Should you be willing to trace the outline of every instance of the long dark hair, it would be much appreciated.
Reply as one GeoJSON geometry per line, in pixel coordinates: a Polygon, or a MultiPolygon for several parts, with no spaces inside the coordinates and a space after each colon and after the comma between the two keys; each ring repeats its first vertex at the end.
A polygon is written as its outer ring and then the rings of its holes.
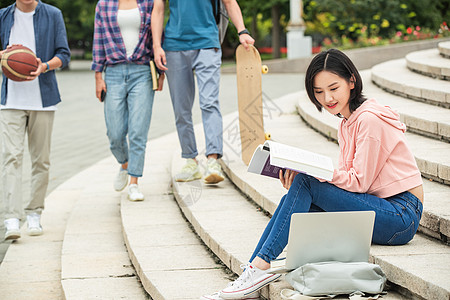
{"type": "Polygon", "coordinates": [[[305,81],[305,87],[309,98],[319,111],[322,111],[322,106],[316,98],[314,94],[314,79],[317,74],[322,71],[327,71],[333,73],[346,80],[347,82],[354,81],[354,89],[351,90],[349,104],[350,113],[356,110],[367,98],[362,93],[363,85],[361,77],[353,62],[342,52],[336,49],[330,49],[316,55],[312,60],[306,72],[305,81]]]}

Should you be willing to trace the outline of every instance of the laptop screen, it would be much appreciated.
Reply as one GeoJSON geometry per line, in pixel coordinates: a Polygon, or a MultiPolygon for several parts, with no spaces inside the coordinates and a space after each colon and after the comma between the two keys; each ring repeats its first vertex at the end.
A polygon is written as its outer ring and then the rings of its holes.
{"type": "Polygon", "coordinates": [[[375,211],[353,211],[351,212],[328,212],[306,213],[296,213],[291,216],[291,220],[285,265],[286,269],[295,269],[307,263],[323,262],[328,261],[353,262],[367,262],[369,258],[375,215],[375,211]]]}

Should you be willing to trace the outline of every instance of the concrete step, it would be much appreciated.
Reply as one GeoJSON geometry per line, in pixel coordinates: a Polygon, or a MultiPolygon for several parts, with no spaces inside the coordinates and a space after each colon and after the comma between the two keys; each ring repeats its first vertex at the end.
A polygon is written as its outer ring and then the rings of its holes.
{"type": "MultiPolygon", "coordinates": [[[[450,241],[450,186],[447,185],[450,181],[450,160],[442,153],[450,153],[450,144],[413,134],[407,133],[408,142],[416,158],[416,161],[424,177],[434,178],[437,181],[433,181],[424,179],[425,196],[424,211],[419,229],[428,235],[446,242],[450,241]],[[437,182],[441,181],[447,184],[441,184],[437,182]]],[[[300,115],[310,126],[331,139],[337,141],[337,127],[340,120],[337,118],[325,112],[319,113],[311,103],[304,92],[294,95],[298,101],[298,110],[300,115]]],[[[334,157],[337,163],[337,158],[338,146],[336,145],[336,154],[334,157]]],[[[392,101],[391,106],[396,108],[392,101]]],[[[382,99],[382,97],[374,97],[377,99],[382,99]]]]}
{"type": "MultiPolygon", "coordinates": [[[[173,182],[173,193],[184,215],[203,242],[222,262],[228,269],[239,276],[242,272],[240,265],[247,263],[258,240],[268,221],[267,215],[251,202],[247,201],[228,179],[217,185],[206,185],[200,180],[185,183],[173,182]]],[[[281,299],[279,295],[283,288],[290,288],[289,284],[283,281],[277,281],[264,288],[261,293],[265,299],[281,299]]],[[[180,156],[180,152],[176,151],[173,157],[172,166],[172,177],[180,170],[184,163],[180,156]]],[[[227,282],[217,289],[212,289],[207,292],[211,293],[227,287],[227,282]]]]}
{"type": "Polygon", "coordinates": [[[65,299],[69,300],[74,299],[150,299],[142,287],[131,263],[124,245],[119,209],[121,194],[114,191],[112,184],[118,168],[114,158],[110,157],[75,176],[84,179],[84,183],[81,187],[70,179],[66,184],[72,184],[79,189],[79,196],[72,209],[65,232],[61,255],[61,281],[65,299]]]}
{"type": "Polygon", "coordinates": [[[445,57],[450,58],[450,41],[445,41],[447,42],[440,42],[438,45],[438,49],[440,54],[445,57]]]}
{"type": "Polygon", "coordinates": [[[417,51],[408,54],[405,58],[407,63],[407,67],[411,70],[418,73],[434,78],[445,80],[450,80],[450,60],[440,55],[438,49],[429,49],[431,50],[417,51]]]}
{"type": "Polygon", "coordinates": [[[407,67],[405,59],[400,59],[396,60],[391,60],[377,65],[372,68],[372,81],[381,88],[395,94],[415,100],[428,103],[439,106],[450,108],[450,82],[431,78],[410,71],[407,67]]]}
{"type": "Polygon", "coordinates": [[[26,235],[26,224],[22,228],[22,237],[16,241],[10,244],[0,268],[0,291],[2,300],[31,299],[41,300],[64,299],[63,290],[61,284],[61,252],[65,229],[67,221],[74,203],[77,201],[81,192],[81,186],[87,181],[80,177],[73,177],[70,182],[67,182],[61,185],[46,197],[46,207],[40,220],[44,230],[44,235],[37,237],[31,237],[26,235]]]}
{"type": "Polygon", "coordinates": [[[178,147],[178,139],[175,133],[150,141],[146,155],[146,163],[143,176],[139,181],[141,189],[145,196],[145,202],[130,202],[125,195],[122,196],[120,210],[125,242],[130,258],[145,289],[153,299],[198,299],[201,295],[214,292],[223,288],[233,275],[214,258],[190,227],[184,218],[173,197],[170,186],[170,167],[173,151],[167,151],[178,147]]]}
{"type": "MultiPolygon", "coordinates": [[[[406,124],[408,128],[408,132],[412,132],[446,142],[450,142],[450,112],[447,108],[435,106],[428,103],[413,101],[398,95],[394,95],[378,87],[376,83],[373,82],[373,76],[369,70],[361,72],[364,83],[364,93],[369,97],[377,99],[378,102],[390,106],[400,114],[402,122],[406,124]]],[[[422,76],[424,79],[428,79],[436,82],[441,82],[441,84],[450,86],[450,82],[435,80],[422,76]]]]}
{"type": "MultiPolygon", "coordinates": [[[[429,238],[425,234],[418,233],[412,241],[405,246],[393,247],[373,245],[371,249],[371,260],[381,265],[389,280],[398,286],[395,290],[410,293],[409,298],[417,296],[427,299],[448,299],[450,295],[450,271],[447,266],[450,261],[450,247],[437,240],[429,238]]],[[[265,120],[265,129],[271,133],[274,140],[286,143],[323,154],[331,155],[333,159],[337,160],[338,146],[334,142],[326,141],[323,136],[309,127],[293,113],[294,107],[299,95],[294,94],[278,100],[276,105],[284,111],[280,116],[265,120]]],[[[223,160],[223,167],[229,177],[242,193],[260,206],[272,215],[281,197],[285,192],[278,181],[271,178],[248,173],[245,166],[237,155],[233,156],[234,151],[228,151],[229,155],[223,160]]],[[[434,205],[427,191],[425,205],[434,205]]],[[[229,224],[240,221],[228,220],[229,224]]],[[[209,202],[211,198],[206,198],[209,202]]]]}

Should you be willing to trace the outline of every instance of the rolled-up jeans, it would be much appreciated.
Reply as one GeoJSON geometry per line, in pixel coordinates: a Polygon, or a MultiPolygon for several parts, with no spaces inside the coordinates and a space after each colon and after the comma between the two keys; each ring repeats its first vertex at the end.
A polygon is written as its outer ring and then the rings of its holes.
{"type": "MultiPolygon", "coordinates": [[[[373,243],[384,245],[400,245],[405,244],[413,238],[418,228],[423,209],[421,201],[415,196],[409,192],[403,192],[385,199],[366,193],[357,193],[347,191],[327,182],[321,182],[315,178],[305,174],[299,173],[295,178],[287,194],[283,196],[274,214],[266,227],[252,256],[250,262],[257,256],[268,262],[277,258],[287,244],[289,232],[291,215],[295,213],[315,212],[322,211],[328,212],[349,211],[375,211],[376,215],[372,239],[373,243]]],[[[308,230],[307,227],[301,230],[308,230]]]]}
{"type": "Polygon", "coordinates": [[[111,151],[119,164],[123,164],[128,162],[128,174],[134,177],[142,177],[144,165],[147,139],[151,118],[154,95],[150,70],[149,65],[141,65],[130,63],[125,63],[106,67],[105,80],[107,90],[104,102],[104,114],[111,151]]]}

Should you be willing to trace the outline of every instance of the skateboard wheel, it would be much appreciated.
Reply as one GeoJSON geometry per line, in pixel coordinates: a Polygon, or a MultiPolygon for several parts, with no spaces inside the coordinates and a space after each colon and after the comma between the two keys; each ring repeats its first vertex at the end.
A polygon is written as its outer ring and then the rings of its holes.
{"type": "Polygon", "coordinates": [[[263,74],[267,74],[269,70],[269,69],[267,65],[262,65],[262,72],[263,74]]]}
{"type": "Polygon", "coordinates": [[[269,133],[265,133],[265,140],[270,140],[271,138],[271,134],[269,133]]]}

